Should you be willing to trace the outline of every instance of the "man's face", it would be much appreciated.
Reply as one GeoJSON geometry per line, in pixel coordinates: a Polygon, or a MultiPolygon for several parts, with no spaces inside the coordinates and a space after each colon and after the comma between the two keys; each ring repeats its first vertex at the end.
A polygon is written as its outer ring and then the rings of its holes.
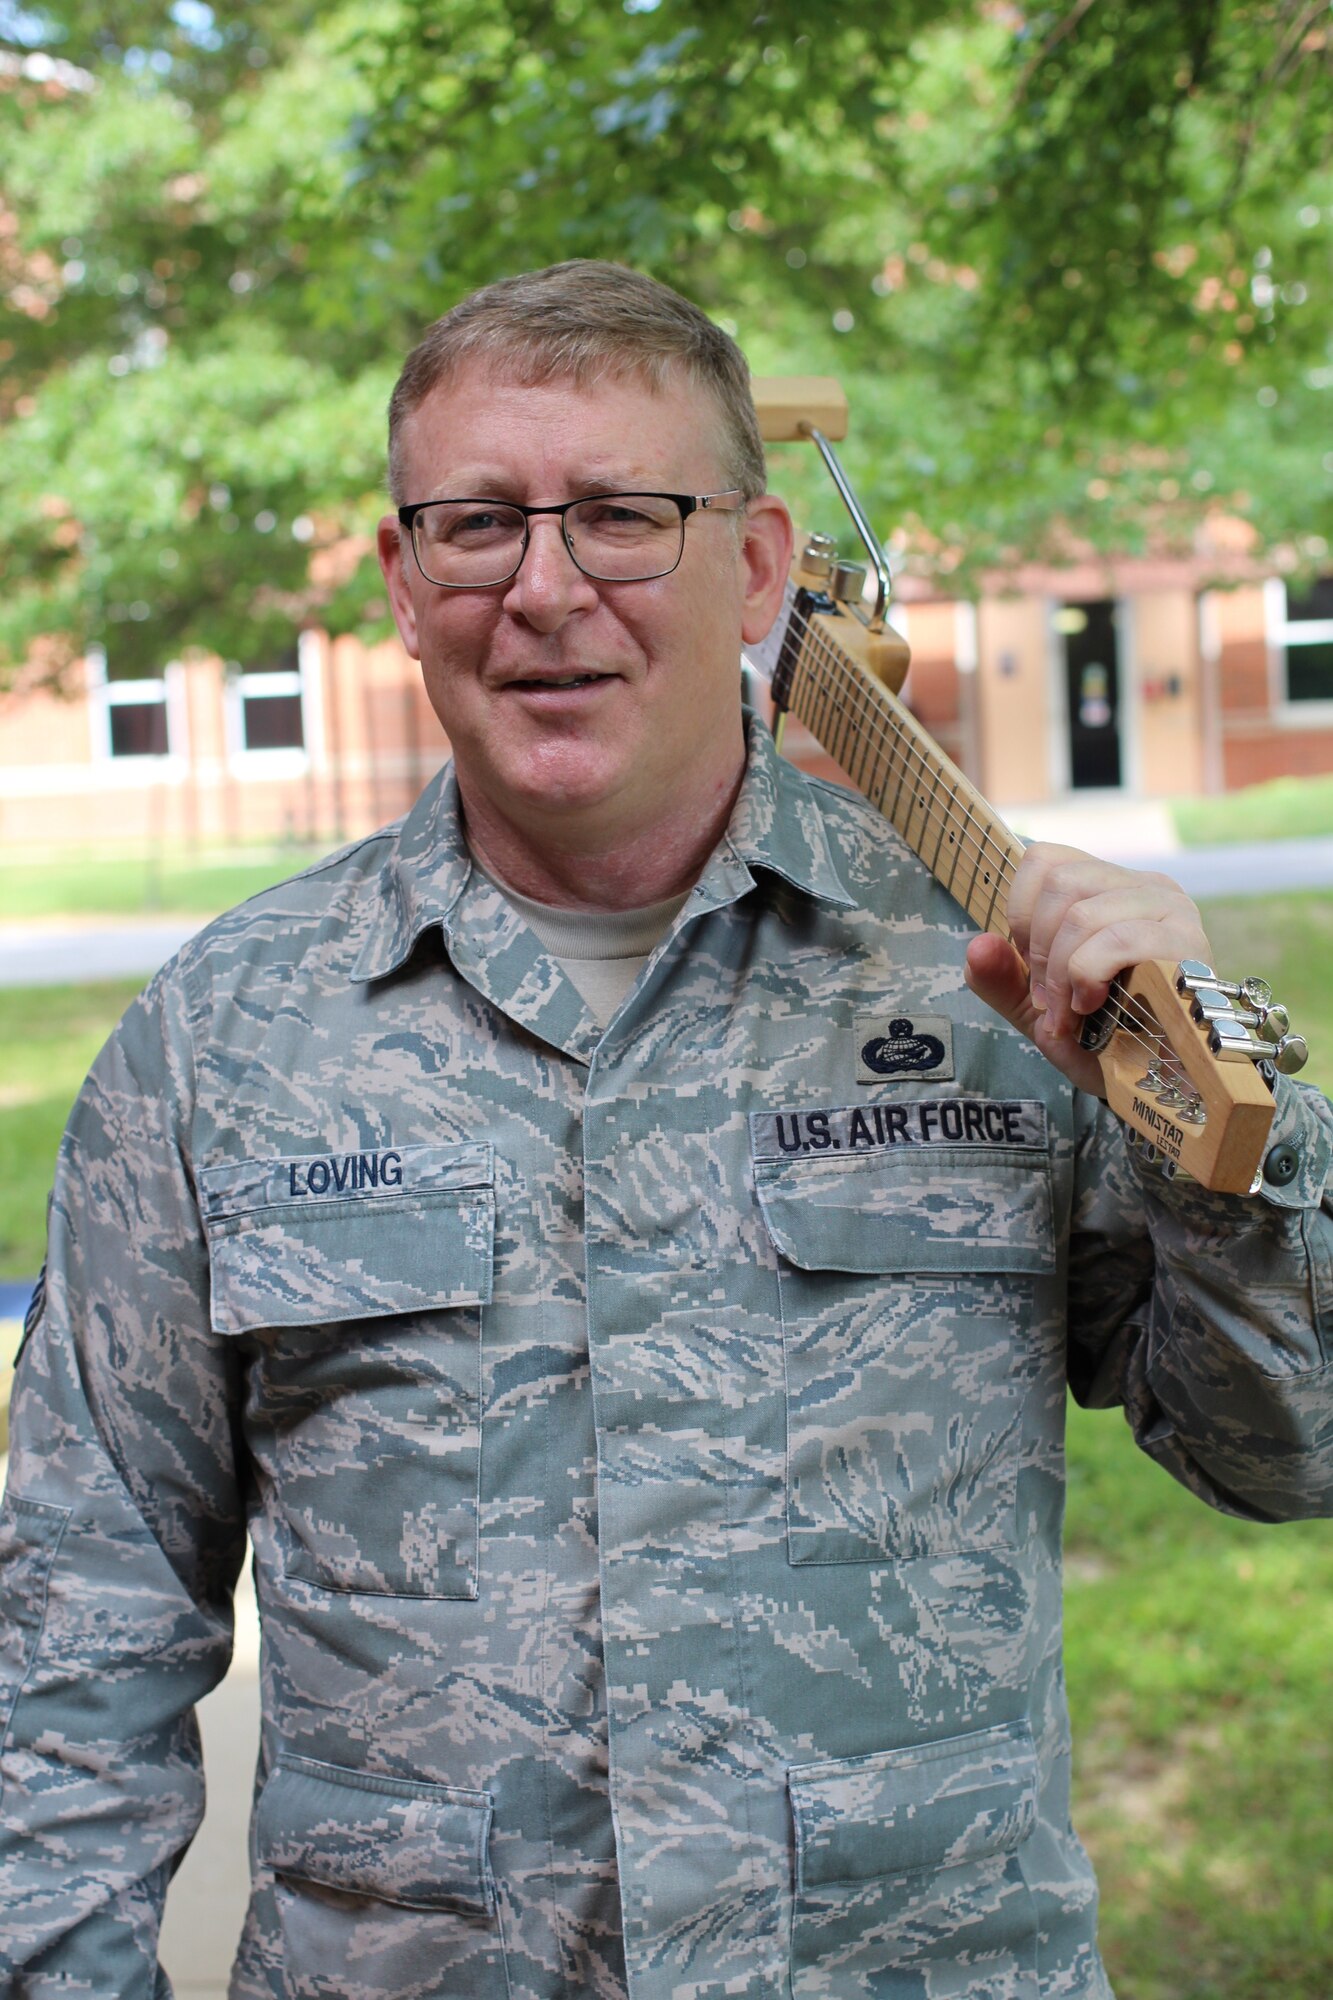
{"type": "MultiPolygon", "coordinates": [[[[761,637],[776,616],[788,559],[790,527],[782,504],[768,497],[752,504],[741,523],[728,514],[697,513],[686,523],[682,561],[672,574],[645,582],[597,582],[581,574],[567,551],[555,516],[535,519],[522,567],[507,583],[476,589],[444,590],[424,579],[394,517],[380,523],[380,555],[398,626],[409,653],[420,660],[429,698],[452,744],[466,814],[485,854],[488,828],[502,826],[506,842],[605,845],[699,813],[702,801],[735,794],[743,759],[739,709],[740,643],[761,637]]],[[[635,377],[581,389],[566,381],[525,387],[477,368],[434,392],[407,421],[402,438],[407,498],[480,497],[542,506],[614,489],[711,494],[731,486],[719,456],[719,419],[710,399],[680,380],[657,392],[635,377]]]]}

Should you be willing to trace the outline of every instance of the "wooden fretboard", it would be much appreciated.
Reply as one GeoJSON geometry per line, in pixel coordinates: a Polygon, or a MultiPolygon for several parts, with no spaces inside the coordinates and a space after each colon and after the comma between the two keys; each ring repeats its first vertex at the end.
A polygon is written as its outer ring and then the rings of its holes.
{"type": "Polygon", "coordinates": [[[785,678],[784,706],[811,731],[823,748],[888,819],[940,883],[982,929],[1009,937],[1005,913],[1008,890],[1024,849],[977,790],[901,703],[838,643],[837,628],[847,614],[803,611],[799,597],[792,613],[784,655],[794,662],[785,678]]]}

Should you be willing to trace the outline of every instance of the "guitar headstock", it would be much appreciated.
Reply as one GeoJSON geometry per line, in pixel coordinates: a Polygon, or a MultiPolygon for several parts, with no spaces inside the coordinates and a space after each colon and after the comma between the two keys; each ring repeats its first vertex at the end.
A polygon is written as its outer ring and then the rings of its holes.
{"type": "Polygon", "coordinates": [[[1303,1065],[1308,1050],[1302,1037],[1288,1033],[1286,1010],[1274,1004],[1264,981],[1225,982],[1200,961],[1147,960],[1121,975],[1106,1006],[1091,1018],[1083,1040],[1100,1061],[1108,1102],[1117,1115],[1173,1166],[1212,1190],[1243,1194],[1255,1189],[1273,1117],[1273,1100],[1266,1072],[1290,1073],[1303,1065]]]}
{"type": "Polygon", "coordinates": [[[798,535],[790,578],[797,591],[808,593],[809,608],[801,637],[815,649],[831,643],[895,695],[903,685],[910,662],[910,647],[889,624],[876,631],[869,628],[858,609],[866,577],[866,565],[838,558],[833,538],[822,534],[798,535]]]}

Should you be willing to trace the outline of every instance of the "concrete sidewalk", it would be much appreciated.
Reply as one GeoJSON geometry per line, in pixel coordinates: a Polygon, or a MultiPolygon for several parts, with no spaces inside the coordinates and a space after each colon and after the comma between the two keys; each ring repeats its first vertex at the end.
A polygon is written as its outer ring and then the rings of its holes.
{"type": "MultiPolygon", "coordinates": [[[[1006,809],[1001,816],[1025,840],[1051,841],[1080,848],[1121,865],[1159,870],[1173,876],[1193,896],[1247,895],[1333,886],[1333,837],[1201,848],[1181,847],[1165,804],[1096,791],[1055,802],[1006,809]]],[[[0,986],[38,985],[149,976],[207,920],[201,917],[180,916],[145,919],[56,918],[0,924],[0,986]]]]}
{"type": "Polygon", "coordinates": [[[114,920],[70,917],[0,923],[0,986],[50,985],[147,976],[158,969],[208,919],[181,915],[175,918],[114,920]]]}
{"type": "Polygon", "coordinates": [[[1129,799],[1120,794],[1093,793],[1053,802],[1005,809],[1000,815],[1013,830],[1029,841],[1049,841],[1080,848],[1109,860],[1131,866],[1138,857],[1162,858],[1181,850],[1168,807],[1160,801],[1129,799]]]}

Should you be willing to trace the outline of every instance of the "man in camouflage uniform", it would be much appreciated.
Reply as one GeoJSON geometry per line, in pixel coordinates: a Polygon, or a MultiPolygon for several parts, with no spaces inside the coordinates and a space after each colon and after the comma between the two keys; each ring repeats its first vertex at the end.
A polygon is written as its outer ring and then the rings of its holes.
{"type": "Polygon", "coordinates": [[[1320,1098],[1279,1082],[1273,1176],[1247,1201],[1164,1180],[1125,1144],[1073,1032],[1124,962],[1207,952],[1193,908],[1173,886],[1047,847],[1023,861],[1010,906],[1033,984],[1002,940],[980,937],[864,801],[801,777],[740,708],[737,657],[774,619],[791,549],[787,515],[768,495],[740,355],[692,306],[629,273],[588,265],[502,283],[449,315],[409,361],[392,408],[394,500],[435,504],[380,531],[391,602],[456,754],[407,818],[209,926],[134,1004],[83,1090],[58,1165],[45,1284],[20,1365],[0,1560],[0,1912],[8,2000],[165,1993],[155,1947],[163,1891],[204,1805],[192,1706],[224,1673],[247,1517],[265,1638],[252,1902],[231,1991],[250,2000],[478,2000],[1104,1996],[1091,1873],[1070,1825],[1059,1574],[1064,1393],[1125,1407],[1139,1444],[1209,1502],[1263,1520],[1326,1508],[1333,1480],[1325,1345],[1333,1240],[1322,1198],[1333,1120],[1320,1098]]]}

